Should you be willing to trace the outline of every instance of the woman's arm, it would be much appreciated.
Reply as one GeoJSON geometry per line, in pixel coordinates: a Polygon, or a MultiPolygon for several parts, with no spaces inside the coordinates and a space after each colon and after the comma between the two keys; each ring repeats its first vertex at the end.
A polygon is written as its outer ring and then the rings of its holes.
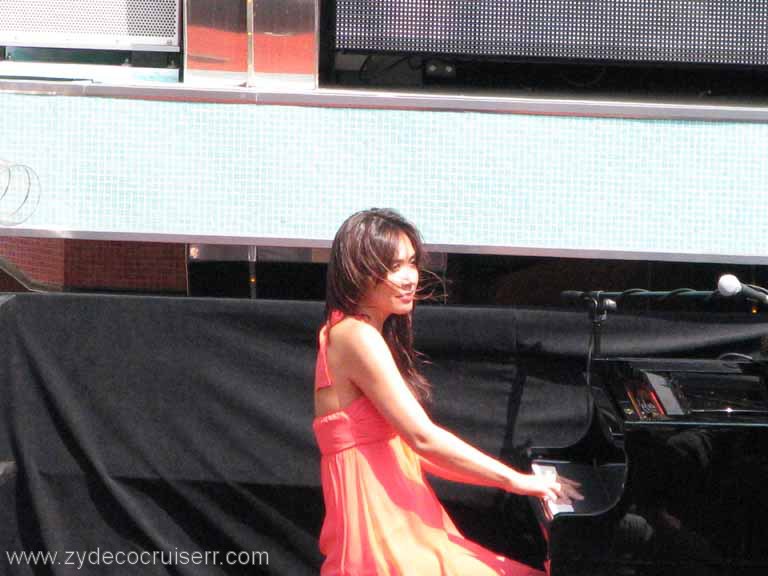
{"type": "MultiPolygon", "coordinates": [[[[479,482],[471,476],[462,474],[442,467],[427,459],[422,456],[419,456],[420,463],[423,470],[430,474],[443,479],[451,481],[483,486],[489,485],[483,482],[479,482]]],[[[557,480],[560,484],[560,493],[557,502],[562,503],[583,500],[584,498],[580,490],[581,484],[566,477],[557,476],[557,480]]]]}
{"type": "Polygon", "coordinates": [[[518,472],[470,445],[448,431],[434,424],[413,395],[403,379],[381,334],[373,327],[361,321],[351,319],[337,325],[334,331],[332,343],[328,348],[329,362],[340,369],[367,397],[418,455],[433,465],[433,469],[449,474],[463,482],[501,488],[507,491],[544,498],[556,499],[560,495],[561,487],[556,480],[518,472]]]}
{"type": "Polygon", "coordinates": [[[493,487],[497,487],[493,484],[489,484],[478,480],[472,476],[461,473],[438,465],[423,456],[419,456],[419,459],[422,469],[426,472],[434,476],[450,481],[485,486],[489,485],[493,487]]]}

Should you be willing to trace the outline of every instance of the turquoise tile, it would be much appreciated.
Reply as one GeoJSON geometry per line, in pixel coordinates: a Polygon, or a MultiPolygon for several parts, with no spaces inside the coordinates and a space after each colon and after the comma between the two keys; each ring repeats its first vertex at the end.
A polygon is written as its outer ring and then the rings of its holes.
{"type": "Polygon", "coordinates": [[[201,239],[207,236],[330,240],[341,221],[353,211],[372,206],[394,206],[416,222],[429,243],[495,247],[500,250],[567,250],[768,257],[768,236],[764,232],[768,145],[768,125],[757,123],[674,121],[389,110],[371,110],[223,104],[26,95],[0,92],[0,157],[31,165],[41,177],[42,202],[24,228],[35,230],[70,230],[107,234],[168,234],[201,239]]]}

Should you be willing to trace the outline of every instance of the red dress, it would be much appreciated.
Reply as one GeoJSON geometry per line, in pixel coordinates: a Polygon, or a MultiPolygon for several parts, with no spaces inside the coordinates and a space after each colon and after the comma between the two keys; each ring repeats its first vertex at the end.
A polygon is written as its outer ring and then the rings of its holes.
{"type": "MultiPolygon", "coordinates": [[[[312,426],[321,452],[321,474],[326,514],[319,541],[320,550],[326,557],[320,576],[441,576],[542,575],[539,571],[499,555],[465,538],[454,525],[424,477],[419,458],[364,395],[341,410],[316,418],[312,426]]],[[[315,387],[320,388],[331,385],[326,362],[327,325],[320,332],[315,387]]],[[[337,323],[343,316],[335,315],[331,322],[337,323]]]]}

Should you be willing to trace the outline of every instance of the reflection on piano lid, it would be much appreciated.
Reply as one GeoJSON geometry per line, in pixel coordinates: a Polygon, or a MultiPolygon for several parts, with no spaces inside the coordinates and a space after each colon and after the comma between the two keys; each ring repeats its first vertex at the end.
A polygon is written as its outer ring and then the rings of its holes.
{"type": "Polygon", "coordinates": [[[646,361],[635,359],[615,359],[612,367],[623,373],[623,377],[609,379],[621,382],[625,388],[625,394],[617,394],[620,403],[623,396],[624,401],[623,410],[625,415],[634,416],[641,420],[663,420],[673,418],[687,418],[732,419],[739,416],[758,416],[764,419],[768,414],[768,390],[763,372],[754,370],[754,364],[742,362],[728,363],[719,362],[707,367],[707,361],[698,361],[696,366],[684,361],[656,361],[652,367],[646,361]]]}

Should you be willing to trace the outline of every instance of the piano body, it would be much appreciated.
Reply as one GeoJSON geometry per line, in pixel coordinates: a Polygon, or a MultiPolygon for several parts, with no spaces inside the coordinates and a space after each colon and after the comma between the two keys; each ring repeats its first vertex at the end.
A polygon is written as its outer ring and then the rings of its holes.
{"type": "Polygon", "coordinates": [[[590,386],[592,413],[584,436],[572,446],[531,448],[529,452],[533,468],[544,473],[551,472],[580,482],[584,499],[563,507],[531,499],[546,541],[548,573],[552,576],[768,575],[768,366],[756,362],[690,359],[613,358],[593,360],[590,386]]]}

